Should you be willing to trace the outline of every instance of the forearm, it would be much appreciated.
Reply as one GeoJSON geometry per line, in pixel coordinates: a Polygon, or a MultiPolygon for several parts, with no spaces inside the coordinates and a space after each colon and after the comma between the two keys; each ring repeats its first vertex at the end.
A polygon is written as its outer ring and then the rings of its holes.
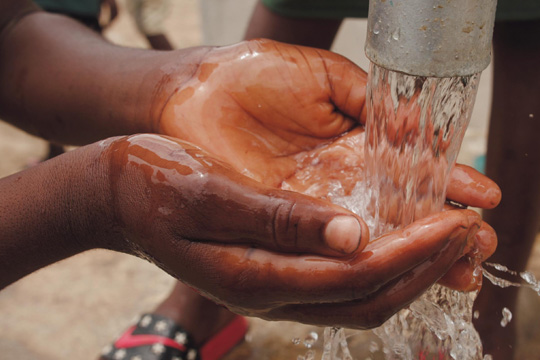
{"type": "Polygon", "coordinates": [[[0,289],[22,277],[40,268],[88,249],[107,246],[108,229],[112,227],[109,223],[109,213],[110,202],[107,198],[107,170],[101,160],[101,146],[93,145],[78,149],[6,178],[0,180],[0,289]]]}
{"type": "Polygon", "coordinates": [[[198,66],[201,58],[209,49],[196,48],[170,52],[162,52],[124,48],[112,45],[100,36],[74,21],[62,16],[40,13],[33,13],[23,17],[16,24],[6,28],[0,37],[0,117],[29,132],[60,143],[83,144],[116,135],[144,132],[153,132],[155,124],[167,99],[163,94],[171,94],[189,79],[198,66]]]}

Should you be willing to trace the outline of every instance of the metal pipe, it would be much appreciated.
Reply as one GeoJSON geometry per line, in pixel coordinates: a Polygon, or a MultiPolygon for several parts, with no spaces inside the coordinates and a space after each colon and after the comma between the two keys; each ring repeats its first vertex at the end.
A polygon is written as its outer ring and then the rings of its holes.
{"type": "Polygon", "coordinates": [[[491,59],[491,45],[497,0],[369,0],[368,31],[366,45],[366,55],[373,63],[388,69],[418,76],[447,77],[471,75],[482,71],[488,66],[491,59]]]}

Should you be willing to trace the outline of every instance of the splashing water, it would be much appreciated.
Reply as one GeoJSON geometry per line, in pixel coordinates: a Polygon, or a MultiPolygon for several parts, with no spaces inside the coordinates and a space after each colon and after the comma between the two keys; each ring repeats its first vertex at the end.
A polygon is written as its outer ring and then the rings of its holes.
{"type": "MultiPolygon", "coordinates": [[[[365,181],[358,184],[349,197],[333,196],[333,201],[356,212],[367,221],[372,238],[409,224],[416,220],[443,209],[450,170],[455,162],[472,111],[480,75],[449,78],[437,78],[417,77],[391,71],[372,64],[369,72],[367,102],[368,116],[365,141],[365,181]],[[370,200],[366,205],[366,193],[370,200]]],[[[480,339],[472,324],[472,307],[475,296],[474,292],[466,294],[435,285],[407,308],[400,311],[374,332],[383,341],[383,350],[387,359],[447,358],[458,359],[483,359],[480,339]]],[[[333,344],[332,338],[328,343],[333,344]]]]}
{"type": "Polygon", "coordinates": [[[504,288],[512,286],[513,287],[528,287],[534,290],[540,297],[540,283],[532,273],[528,271],[521,272],[519,273],[515,271],[509,269],[504,265],[485,262],[484,266],[494,267],[493,268],[499,271],[507,273],[514,276],[518,276],[525,281],[525,284],[502,279],[488,272],[484,267],[483,272],[484,276],[494,285],[504,288]]]}
{"type": "Polygon", "coordinates": [[[353,360],[349,350],[346,338],[344,329],[335,327],[327,327],[324,331],[324,345],[323,349],[322,360],[333,360],[337,359],[344,360],[353,360]],[[338,356],[341,351],[341,357],[338,356]]]}
{"type": "MultiPolygon", "coordinates": [[[[372,198],[375,223],[374,236],[399,228],[428,215],[442,210],[445,200],[450,171],[454,164],[471,115],[478,86],[480,75],[448,78],[428,78],[411,76],[391,71],[372,65],[370,72],[368,95],[368,121],[366,129],[366,172],[367,186],[374,191],[372,198]]],[[[381,338],[387,358],[414,359],[424,356],[430,358],[475,359],[482,359],[482,348],[479,336],[472,324],[472,308],[476,294],[458,292],[442,286],[435,285],[408,307],[394,316],[373,332],[381,338]]]]}
{"type": "Polygon", "coordinates": [[[318,335],[316,332],[312,331],[305,337],[304,342],[303,342],[305,347],[309,349],[316,343],[318,339],[318,335]]]}
{"type": "Polygon", "coordinates": [[[508,324],[512,319],[512,314],[510,310],[508,308],[504,307],[502,310],[502,313],[503,317],[500,323],[501,327],[506,327],[508,324]]]}
{"type": "MultiPolygon", "coordinates": [[[[334,202],[360,215],[369,227],[372,240],[380,235],[407,225],[413,221],[443,209],[450,170],[454,164],[472,112],[480,75],[449,78],[416,77],[384,69],[372,64],[368,79],[367,107],[368,111],[364,148],[365,152],[365,180],[358,183],[348,195],[344,193],[343,181],[335,181],[330,185],[328,197],[334,202]]],[[[382,350],[387,359],[451,359],[490,360],[490,355],[482,356],[482,346],[479,336],[472,323],[472,308],[477,293],[463,293],[435,284],[407,308],[400,311],[374,332],[382,340],[382,350]]],[[[352,360],[343,328],[325,328],[322,360],[352,360]]],[[[484,274],[491,282],[502,287],[517,286],[521,284],[501,279],[487,272],[479,266],[476,271],[484,270],[484,274]]],[[[530,272],[518,274],[540,295],[540,285],[530,272]]],[[[309,348],[305,356],[299,356],[298,360],[315,359],[315,351],[309,348]]],[[[486,263],[498,270],[517,274],[500,265],[486,263]]],[[[502,315],[508,321],[512,320],[509,311],[502,315]]],[[[374,343],[372,352],[379,351],[378,343],[374,343]]],[[[355,147],[354,140],[349,146],[355,147]]]]}

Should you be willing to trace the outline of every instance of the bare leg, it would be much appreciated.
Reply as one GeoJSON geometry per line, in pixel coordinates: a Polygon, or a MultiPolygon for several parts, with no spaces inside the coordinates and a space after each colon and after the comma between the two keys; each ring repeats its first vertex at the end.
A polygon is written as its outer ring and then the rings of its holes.
{"type": "Polygon", "coordinates": [[[62,146],[51,143],[49,143],[49,148],[48,153],[46,156],[44,160],[52,159],[52,158],[62,154],[64,153],[64,150],[62,146]]]}
{"type": "Polygon", "coordinates": [[[172,50],[173,48],[168,39],[164,34],[159,34],[155,35],[146,35],[146,37],[152,48],[152,49],[159,50],[172,50]]]}
{"type": "Polygon", "coordinates": [[[274,13],[260,2],[256,6],[247,30],[245,35],[245,39],[261,38],[266,38],[282,42],[299,45],[308,46],[329,50],[343,19],[292,18],[287,17],[274,13]]]}
{"type": "MultiPolygon", "coordinates": [[[[503,264],[514,270],[524,271],[531,249],[540,226],[540,45],[538,38],[540,32],[540,21],[524,21],[496,23],[494,37],[494,86],[486,168],[487,175],[498,183],[502,190],[502,202],[496,209],[485,212],[484,217],[495,229],[498,235],[499,243],[497,250],[490,261],[503,264]]],[[[515,338],[515,320],[504,329],[500,325],[502,307],[506,307],[515,313],[517,296],[517,289],[499,289],[486,281],[476,303],[476,308],[480,313],[480,317],[476,324],[484,343],[484,353],[493,355],[494,360],[510,360],[514,358],[515,338]]]]}

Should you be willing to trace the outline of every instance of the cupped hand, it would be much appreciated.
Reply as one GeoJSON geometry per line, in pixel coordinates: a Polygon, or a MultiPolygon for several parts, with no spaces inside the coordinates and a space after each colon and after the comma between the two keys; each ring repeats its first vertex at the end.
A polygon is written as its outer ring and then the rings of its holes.
{"type": "MultiPolygon", "coordinates": [[[[353,63],[341,56],[327,51],[284,44],[268,40],[252,40],[235,45],[215,49],[206,54],[195,74],[171,96],[163,110],[157,131],[198,145],[232,166],[235,170],[269,186],[299,192],[321,199],[349,195],[357,182],[361,181],[364,175],[364,131],[361,125],[365,119],[365,91],[367,74],[353,63]]],[[[500,199],[500,191],[494,183],[476,171],[457,165],[453,171],[448,191],[448,199],[467,206],[493,208],[500,199]]],[[[445,278],[445,284],[458,289],[471,289],[480,282],[468,255],[445,278]]],[[[493,251],[496,245],[496,237],[489,225],[483,223],[470,252],[477,259],[485,260],[493,251]]],[[[367,234],[363,233],[360,250],[367,244],[367,234]]]]}
{"type": "Polygon", "coordinates": [[[174,276],[184,281],[202,293],[238,313],[272,319],[285,319],[323,325],[339,325],[357,328],[375,327],[410,302],[441,277],[470,247],[481,221],[477,213],[467,210],[453,210],[442,212],[418,221],[402,230],[389,233],[374,240],[361,251],[364,226],[358,218],[346,210],[327,201],[265,185],[241,174],[230,166],[199,148],[174,138],[152,135],[136,135],[103,141],[103,159],[108,165],[111,213],[107,217],[114,222],[113,232],[126,239],[121,249],[152,261],[174,276]],[[333,256],[320,255],[331,252],[333,256]]]}
{"type": "Polygon", "coordinates": [[[267,40],[253,40],[226,47],[216,48],[207,53],[191,79],[183,84],[169,99],[163,110],[156,132],[175,137],[197,144],[257,181],[276,187],[297,171],[296,155],[309,151],[333,141],[335,137],[355,128],[364,111],[366,74],[354,64],[339,55],[320,50],[289,45],[267,40]]]}

